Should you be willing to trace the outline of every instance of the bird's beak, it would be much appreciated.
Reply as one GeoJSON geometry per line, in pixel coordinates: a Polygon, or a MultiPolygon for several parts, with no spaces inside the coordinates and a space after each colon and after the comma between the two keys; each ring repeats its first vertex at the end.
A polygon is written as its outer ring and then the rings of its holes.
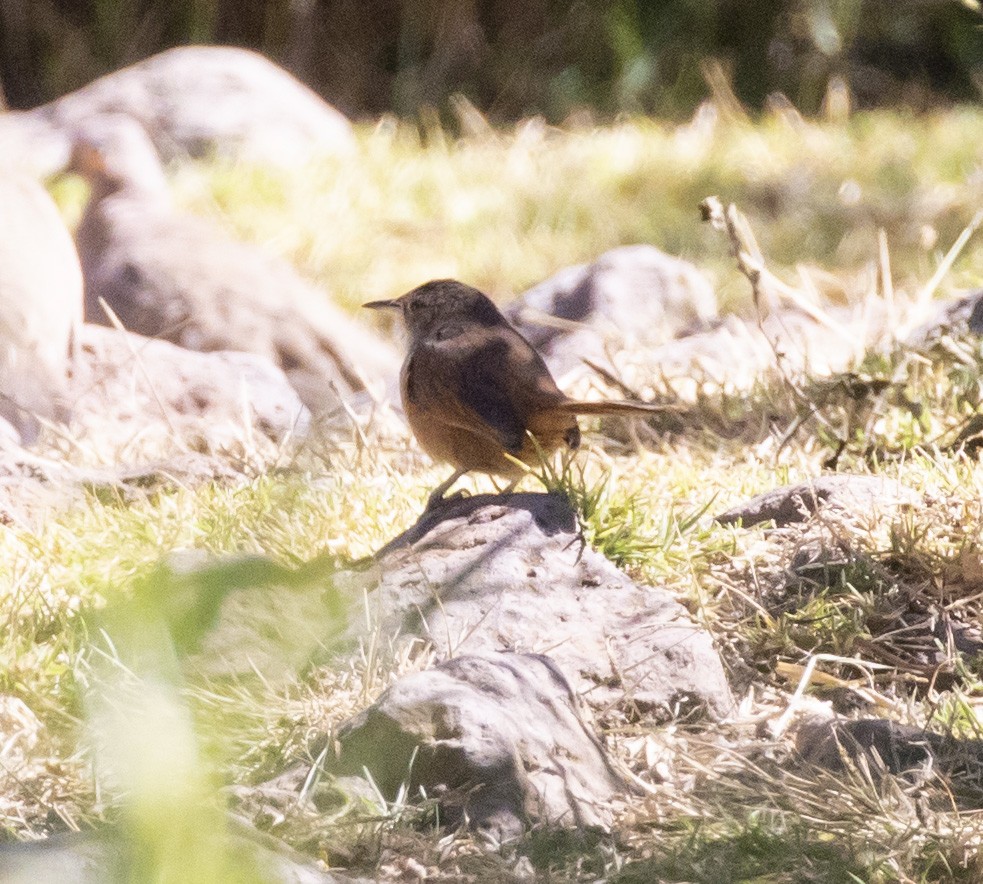
{"type": "Polygon", "coordinates": [[[362,305],[363,308],[376,309],[401,309],[398,300],[394,299],[390,300],[381,300],[369,302],[362,305]]]}

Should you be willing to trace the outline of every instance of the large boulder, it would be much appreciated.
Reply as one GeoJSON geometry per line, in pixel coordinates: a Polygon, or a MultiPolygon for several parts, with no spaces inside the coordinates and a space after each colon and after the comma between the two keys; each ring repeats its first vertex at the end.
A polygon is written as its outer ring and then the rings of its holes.
{"type": "Polygon", "coordinates": [[[383,634],[422,637],[433,644],[439,657],[503,650],[548,654],[582,699],[604,718],[662,720],[694,707],[720,717],[731,709],[732,700],[721,662],[709,636],[665,588],[638,585],[603,556],[584,545],[574,514],[564,496],[524,493],[508,495],[485,495],[449,501],[427,512],[418,524],[377,554],[374,569],[350,578],[373,591],[368,597],[383,634]]]}
{"type": "Polygon", "coordinates": [[[29,140],[55,164],[44,171],[54,172],[68,159],[72,130],[92,117],[110,112],[132,117],[148,131],[159,151],[168,158],[180,155],[198,156],[214,152],[255,162],[289,166],[318,155],[353,151],[354,138],[349,121],[294,77],[258,53],[239,48],[212,46],[183,46],[167,50],[138,63],[106,75],[80,89],[34,110],[6,116],[0,129],[7,130],[9,140],[29,140]]]}
{"type": "Polygon", "coordinates": [[[602,359],[609,344],[619,349],[652,347],[685,333],[708,328],[717,315],[716,297],[708,278],[692,264],[647,245],[632,245],[609,250],[591,264],[566,268],[526,292],[511,309],[510,318],[557,372],[564,372],[577,365],[584,356],[602,359]]]}

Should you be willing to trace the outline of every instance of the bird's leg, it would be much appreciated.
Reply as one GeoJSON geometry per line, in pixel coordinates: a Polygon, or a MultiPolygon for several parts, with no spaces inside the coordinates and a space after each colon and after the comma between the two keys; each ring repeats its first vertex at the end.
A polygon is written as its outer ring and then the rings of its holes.
{"type": "Polygon", "coordinates": [[[426,510],[430,510],[446,500],[444,496],[445,492],[462,476],[468,471],[459,468],[447,479],[435,488],[428,497],[428,501],[426,506],[426,510]]]}
{"type": "Polygon", "coordinates": [[[521,477],[510,481],[504,488],[500,488],[497,482],[493,481],[496,491],[501,496],[506,496],[511,495],[521,479],[521,477]]]}

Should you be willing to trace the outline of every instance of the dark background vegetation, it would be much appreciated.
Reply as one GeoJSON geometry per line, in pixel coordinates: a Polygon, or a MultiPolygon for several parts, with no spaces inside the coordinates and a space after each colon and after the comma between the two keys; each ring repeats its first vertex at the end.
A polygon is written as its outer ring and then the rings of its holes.
{"type": "Polygon", "coordinates": [[[352,117],[370,117],[389,111],[412,117],[424,107],[445,108],[448,97],[461,92],[494,120],[507,121],[538,113],[558,121],[585,107],[602,116],[623,112],[649,112],[672,118],[686,116],[707,92],[703,70],[708,59],[720,62],[742,104],[761,109],[770,93],[782,92],[805,113],[818,111],[830,76],[839,75],[847,81],[859,106],[900,105],[921,109],[943,103],[978,99],[983,89],[983,23],[978,0],[529,0],[0,0],[0,77],[8,106],[30,108],[82,85],[97,76],[181,43],[218,43],[256,48],[286,67],[352,117]]]}

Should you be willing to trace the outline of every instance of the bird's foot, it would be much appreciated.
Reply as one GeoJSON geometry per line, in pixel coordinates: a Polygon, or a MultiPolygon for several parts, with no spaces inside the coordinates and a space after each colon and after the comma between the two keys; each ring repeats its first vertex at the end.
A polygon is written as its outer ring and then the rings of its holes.
{"type": "Polygon", "coordinates": [[[425,511],[429,511],[434,508],[444,503],[458,499],[462,496],[462,492],[458,492],[448,497],[444,495],[449,489],[466,471],[464,470],[455,470],[455,472],[443,482],[434,489],[429,496],[425,511]]]}
{"type": "Polygon", "coordinates": [[[467,492],[463,490],[459,490],[451,494],[445,494],[443,489],[438,488],[429,495],[425,509],[425,513],[448,504],[465,498],[469,496],[467,492]]]}

